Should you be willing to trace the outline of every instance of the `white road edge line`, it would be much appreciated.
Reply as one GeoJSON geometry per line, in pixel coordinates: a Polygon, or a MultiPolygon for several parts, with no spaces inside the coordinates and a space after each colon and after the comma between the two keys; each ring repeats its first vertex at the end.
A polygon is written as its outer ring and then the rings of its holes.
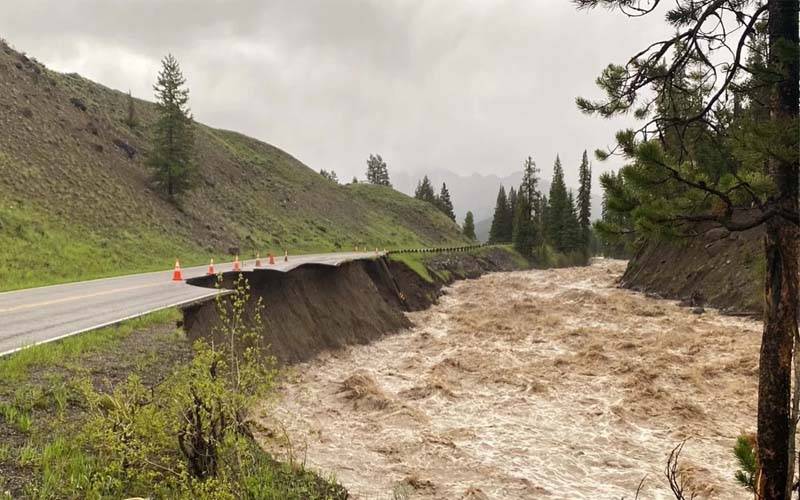
{"type": "Polygon", "coordinates": [[[116,325],[125,321],[146,315],[158,311],[199,301],[222,294],[230,293],[230,291],[225,291],[213,290],[211,293],[197,297],[180,301],[170,304],[158,307],[100,324],[91,326],[77,331],[32,343],[6,351],[0,353],[0,358],[29,348],[59,340],[82,333],[98,329],[109,326],[116,325]]]}
{"type": "MultiPolygon", "coordinates": [[[[0,358],[22,350],[62,339],[82,333],[113,325],[154,312],[210,298],[222,294],[230,294],[230,290],[219,290],[215,289],[208,294],[158,307],[146,311],[85,328],[72,332],[18,347],[4,352],[0,352],[0,358]]],[[[357,255],[330,263],[326,262],[302,262],[295,266],[285,270],[281,269],[273,269],[271,270],[287,273],[304,266],[312,264],[333,267],[340,267],[342,263],[364,260],[375,260],[367,251],[364,255],[357,255]]],[[[138,274],[101,278],[73,283],[84,283],[111,280],[133,276],[138,274]]],[[[149,275],[162,273],[166,271],[156,271],[145,273],[139,273],[138,275],[149,275]]],[[[64,283],[33,288],[47,288],[71,284],[64,283]]],[[[250,272],[271,269],[263,267],[253,267],[250,272]]],[[[184,281],[188,286],[202,288],[185,282],[191,279],[197,279],[205,276],[198,276],[184,281]]],[[[22,290],[12,290],[5,292],[1,292],[0,295],[14,293],[22,290]]],[[[229,273],[234,271],[223,271],[219,274],[229,273]]],[[[204,266],[193,266],[193,268],[200,268],[204,266]]],[[[383,252],[375,256],[383,256],[383,252]]],[[[306,254],[311,257],[316,254],[306,254]]]]}

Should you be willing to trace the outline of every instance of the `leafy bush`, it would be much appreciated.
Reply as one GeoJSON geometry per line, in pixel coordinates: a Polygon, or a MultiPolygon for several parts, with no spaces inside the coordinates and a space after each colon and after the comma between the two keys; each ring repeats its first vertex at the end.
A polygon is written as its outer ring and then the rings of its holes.
{"type": "Polygon", "coordinates": [[[275,359],[267,355],[261,332],[263,307],[260,301],[251,302],[249,283],[240,275],[232,292],[216,299],[220,321],[212,341],[199,340],[195,343],[193,359],[155,387],[147,389],[137,376],[131,376],[110,394],[101,394],[87,383],[83,389],[93,416],[76,443],[91,456],[103,458],[91,460],[71,450],[62,454],[75,456],[75,466],[69,477],[55,477],[48,484],[59,484],[62,496],[151,496],[169,498],[346,498],[346,491],[333,481],[325,481],[314,475],[276,462],[259,447],[253,438],[249,411],[258,400],[267,396],[273,390],[276,374],[275,359]],[[87,481],[74,481],[84,476],[87,481]]]}

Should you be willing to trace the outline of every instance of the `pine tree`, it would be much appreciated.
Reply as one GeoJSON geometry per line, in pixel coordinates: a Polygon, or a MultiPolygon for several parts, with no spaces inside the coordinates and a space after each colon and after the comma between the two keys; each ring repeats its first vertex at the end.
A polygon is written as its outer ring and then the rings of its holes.
{"type": "Polygon", "coordinates": [[[328,171],[323,169],[320,170],[320,175],[326,179],[338,184],[338,177],[334,170],[328,171]]]}
{"type": "Polygon", "coordinates": [[[387,186],[391,187],[387,165],[380,155],[374,155],[370,154],[367,164],[367,181],[373,184],[387,186]]]}
{"type": "MultiPolygon", "coordinates": [[[[610,64],[596,81],[606,96],[599,100],[576,99],[581,111],[605,117],[634,113],[645,126],[618,132],[616,149],[630,161],[618,173],[624,178],[624,192],[609,199],[609,206],[628,212],[638,234],[652,238],[683,237],[717,227],[733,232],[762,228],[764,236],[763,266],[764,299],[763,330],[760,348],[756,446],[759,471],[754,497],[766,499],[791,498],[795,483],[796,425],[792,403],[793,374],[797,361],[798,322],[800,242],[800,151],[798,83],[800,77],[798,1],[733,2],[710,0],[674,0],[666,12],[660,11],[672,29],[667,37],[647,42],[643,50],[634,50],[633,64],[610,64]],[[759,25],[767,24],[765,51],[766,73],[744,61],[743,55],[759,50],[759,25]],[[768,113],[743,112],[750,90],[764,89],[768,113]],[[716,76],[712,84],[707,75],[716,76]]],[[[628,0],[574,0],[580,8],[609,7],[639,18],[651,14],[654,6],[628,0]]],[[[600,159],[610,154],[600,151],[600,159]]]]}
{"type": "Polygon", "coordinates": [[[564,174],[559,157],[557,156],[554,166],[553,178],[550,189],[549,200],[547,211],[547,217],[545,221],[548,242],[552,245],[555,250],[559,252],[565,252],[567,248],[565,237],[568,227],[571,209],[569,202],[569,198],[564,179],[564,174]]]}
{"type": "Polygon", "coordinates": [[[533,219],[531,215],[531,206],[526,194],[526,190],[521,188],[518,192],[517,199],[512,226],[512,241],[515,249],[524,256],[531,258],[534,254],[536,242],[536,230],[533,219]]]}
{"type": "Polygon", "coordinates": [[[439,196],[436,199],[436,203],[440,210],[448,216],[451,220],[455,221],[456,219],[453,206],[450,195],[445,183],[443,183],[439,196]]]}
{"type": "Polygon", "coordinates": [[[538,176],[539,170],[532,158],[529,155],[524,162],[523,177],[522,183],[520,187],[520,191],[523,191],[530,204],[537,197],[538,191],[538,176]]]}
{"type": "MultiPolygon", "coordinates": [[[[517,213],[516,212],[517,200],[517,193],[516,189],[512,186],[508,193],[508,207],[509,205],[508,213],[511,214],[513,220],[513,214],[517,213]]],[[[513,234],[513,229],[512,232],[513,234]]]]}
{"type": "Polygon", "coordinates": [[[542,195],[538,188],[539,178],[539,170],[531,156],[528,156],[524,163],[522,183],[520,187],[520,191],[524,191],[528,203],[532,227],[534,232],[532,236],[533,246],[537,248],[543,244],[543,224],[544,226],[543,216],[542,195]]]}
{"type": "Polygon", "coordinates": [[[148,163],[154,170],[156,182],[165,189],[171,198],[191,187],[197,167],[191,160],[194,140],[193,122],[188,106],[189,89],[184,88],[186,81],[175,58],[170,53],[162,61],[162,69],[159,74],[154,89],[157,102],[159,115],[154,128],[154,147],[148,159],[148,163]]]}
{"type": "Polygon", "coordinates": [[[510,219],[508,211],[508,202],[505,190],[502,185],[498,192],[494,214],[490,230],[489,243],[506,243],[510,241],[508,238],[509,228],[513,221],[510,219]]]}
{"type": "Polygon", "coordinates": [[[577,203],[578,203],[578,218],[581,229],[583,248],[588,257],[591,238],[591,168],[586,151],[584,150],[579,171],[580,186],[579,187],[577,203]]]}
{"type": "Polygon", "coordinates": [[[612,172],[605,172],[600,177],[600,182],[603,189],[601,219],[593,224],[599,241],[600,251],[605,257],[618,258],[629,258],[631,254],[630,249],[633,243],[631,235],[633,231],[633,223],[628,208],[634,206],[635,201],[627,198],[623,177],[612,172]]]}
{"type": "Polygon", "coordinates": [[[474,223],[474,217],[472,211],[467,211],[464,222],[462,231],[464,235],[468,238],[472,240],[476,240],[475,228],[474,223]]]}
{"type": "Polygon", "coordinates": [[[125,121],[126,125],[130,128],[135,128],[138,124],[138,120],[136,115],[135,102],[133,98],[130,89],[127,95],[127,115],[125,121]]]}
{"type": "Polygon", "coordinates": [[[568,194],[568,208],[565,215],[565,219],[563,238],[563,251],[567,253],[576,252],[584,253],[586,249],[584,245],[582,230],[579,220],[578,211],[575,202],[575,198],[571,189],[568,194]]]}
{"type": "Polygon", "coordinates": [[[436,196],[433,189],[432,185],[427,175],[426,174],[420,182],[419,182],[415,191],[415,198],[436,205],[436,196]]]}

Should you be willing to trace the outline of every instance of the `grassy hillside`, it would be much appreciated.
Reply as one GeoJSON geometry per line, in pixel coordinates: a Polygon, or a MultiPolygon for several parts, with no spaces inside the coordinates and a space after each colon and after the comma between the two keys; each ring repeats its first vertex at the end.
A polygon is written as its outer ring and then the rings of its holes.
{"type": "Polygon", "coordinates": [[[288,248],[292,253],[342,249],[446,244],[465,242],[454,223],[431,206],[384,187],[365,185],[337,186],[280,149],[237,133],[196,125],[196,160],[200,170],[195,187],[175,207],[153,188],[145,162],[155,110],[154,104],[136,100],[137,126],[127,126],[127,95],[72,74],[58,74],[0,42],[0,262],[0,290],[84,278],[166,268],[179,256],[185,265],[205,263],[210,256],[221,257],[235,247],[245,256],[288,248]]]}

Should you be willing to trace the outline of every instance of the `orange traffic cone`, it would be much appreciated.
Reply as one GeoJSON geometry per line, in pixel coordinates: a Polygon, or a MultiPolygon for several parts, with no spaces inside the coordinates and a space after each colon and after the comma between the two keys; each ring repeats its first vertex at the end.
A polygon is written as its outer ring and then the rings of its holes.
{"type": "Polygon", "coordinates": [[[214,275],[216,274],[214,266],[214,262],[213,257],[210,261],[210,263],[207,271],[207,275],[214,275]]]}
{"type": "Polygon", "coordinates": [[[175,268],[174,266],[173,276],[172,280],[175,281],[183,281],[182,273],[179,262],[176,258],[175,268]]]}
{"type": "Polygon", "coordinates": [[[285,254],[284,261],[287,262],[288,262],[288,250],[285,250],[285,254]]]}
{"type": "Polygon", "coordinates": [[[269,263],[270,265],[274,265],[275,263],[274,257],[272,253],[269,253],[269,263]]]}
{"type": "Polygon", "coordinates": [[[261,267],[262,265],[260,259],[260,255],[257,251],[257,257],[255,263],[255,267],[261,267]]]}
{"type": "Polygon", "coordinates": [[[241,270],[241,263],[240,265],[238,254],[235,258],[233,265],[233,271],[236,272],[240,272],[241,270]]]}

